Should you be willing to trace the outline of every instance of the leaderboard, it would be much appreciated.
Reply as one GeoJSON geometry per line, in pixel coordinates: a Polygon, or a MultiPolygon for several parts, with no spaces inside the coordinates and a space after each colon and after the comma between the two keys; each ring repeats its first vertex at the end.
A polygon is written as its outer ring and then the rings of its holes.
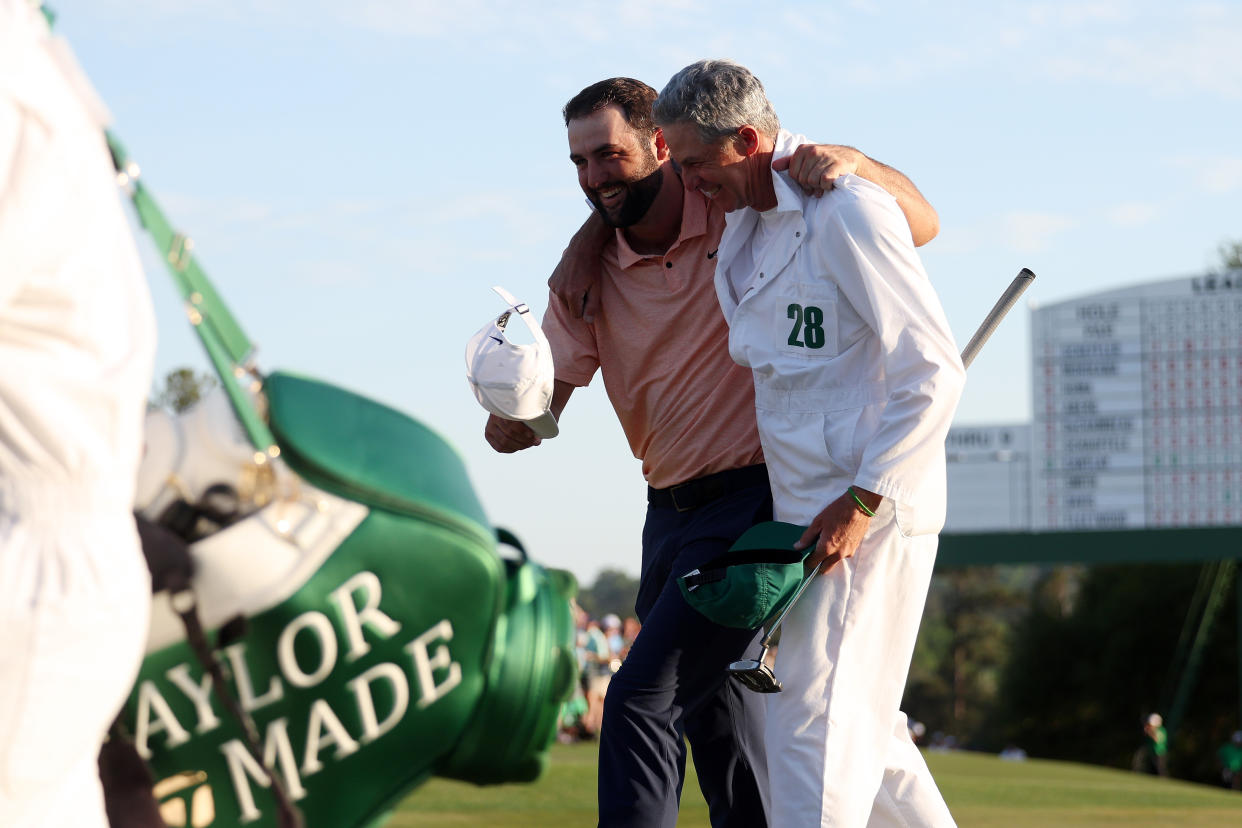
{"type": "Polygon", "coordinates": [[[1109,291],[1040,308],[1032,312],[1033,416],[1031,435],[1031,525],[1035,531],[1242,525],[1242,271],[1229,274],[1169,280],[1109,291]]]}

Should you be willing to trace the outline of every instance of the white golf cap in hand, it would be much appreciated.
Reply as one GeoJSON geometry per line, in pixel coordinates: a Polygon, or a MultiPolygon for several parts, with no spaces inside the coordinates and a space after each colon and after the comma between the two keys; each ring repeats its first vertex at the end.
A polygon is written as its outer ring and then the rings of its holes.
{"type": "Polygon", "coordinates": [[[519,302],[502,287],[493,287],[494,291],[508,303],[508,309],[480,329],[468,343],[465,354],[468,380],[477,399],[486,410],[502,418],[524,422],[540,437],[549,438],[559,434],[557,422],[550,409],[554,385],[554,368],[550,345],[527,305],[519,302]],[[515,344],[508,339],[504,330],[515,315],[519,316],[533,335],[535,342],[527,344],[515,344]]]}

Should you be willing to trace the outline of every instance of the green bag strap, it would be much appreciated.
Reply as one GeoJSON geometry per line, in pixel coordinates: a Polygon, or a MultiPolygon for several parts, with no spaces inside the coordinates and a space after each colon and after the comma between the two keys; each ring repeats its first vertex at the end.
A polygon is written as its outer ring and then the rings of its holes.
{"type": "MultiPolygon", "coordinates": [[[[247,436],[258,451],[254,460],[259,464],[279,455],[279,448],[272,433],[240,383],[249,374],[251,391],[257,391],[263,378],[251,360],[254,348],[192,255],[193,241],[181,233],[175,232],[156,202],[139,180],[139,168],[128,156],[122,144],[108,129],[104,134],[121,186],[125,188],[136,209],[140,222],[155,241],[186,305],[186,312],[216,371],[247,436]]],[[[50,29],[55,27],[56,13],[45,5],[39,7],[50,29]]]]}
{"type": "Polygon", "coordinates": [[[188,318],[197,334],[248,437],[263,458],[274,458],[280,454],[273,434],[253,403],[249,392],[258,390],[263,378],[252,361],[254,347],[192,254],[193,242],[185,234],[175,231],[155,200],[140,181],[138,165],[130,160],[123,146],[109,130],[104,132],[119,180],[131,199],[141,224],[156,244],[183,300],[188,318]]]}

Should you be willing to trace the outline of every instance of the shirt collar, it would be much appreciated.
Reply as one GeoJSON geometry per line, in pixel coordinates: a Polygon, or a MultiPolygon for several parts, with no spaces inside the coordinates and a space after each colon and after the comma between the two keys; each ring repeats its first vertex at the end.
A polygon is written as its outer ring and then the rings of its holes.
{"type": "MultiPolygon", "coordinates": [[[[788,171],[782,172],[771,171],[777,202],[775,209],[777,213],[792,212],[801,213],[804,207],[804,195],[799,187],[791,179],[788,171]]],[[[784,129],[779,129],[772,157],[773,161],[791,155],[798,146],[809,142],[805,136],[795,135],[784,129]]]]}
{"type": "MultiPolygon", "coordinates": [[[[680,233],[678,238],[665,254],[670,253],[683,243],[706,233],[708,208],[705,197],[700,192],[683,191],[683,204],[680,233]]],[[[625,237],[622,229],[616,229],[616,236],[618,247],[618,261],[621,269],[627,269],[647,259],[657,257],[651,254],[640,254],[633,251],[625,237]]],[[[674,174],[670,169],[665,174],[674,174]]]]}

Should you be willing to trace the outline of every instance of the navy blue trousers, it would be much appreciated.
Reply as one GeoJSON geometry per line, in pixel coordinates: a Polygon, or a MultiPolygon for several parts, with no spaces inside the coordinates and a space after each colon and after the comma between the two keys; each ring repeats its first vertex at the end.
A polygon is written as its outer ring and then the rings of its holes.
{"type": "Polygon", "coordinates": [[[765,828],[768,791],[764,745],[764,699],[727,675],[730,662],[758,656],[760,633],[718,626],[687,605],[675,579],[727,550],[744,531],[757,522],[772,519],[771,489],[764,483],[728,494],[689,512],[649,505],[643,535],[643,559],[636,613],[643,626],[628,655],[608,686],[600,736],[598,801],[600,828],[671,828],[676,822],[684,775],[688,739],[713,828],[765,828]]]}

